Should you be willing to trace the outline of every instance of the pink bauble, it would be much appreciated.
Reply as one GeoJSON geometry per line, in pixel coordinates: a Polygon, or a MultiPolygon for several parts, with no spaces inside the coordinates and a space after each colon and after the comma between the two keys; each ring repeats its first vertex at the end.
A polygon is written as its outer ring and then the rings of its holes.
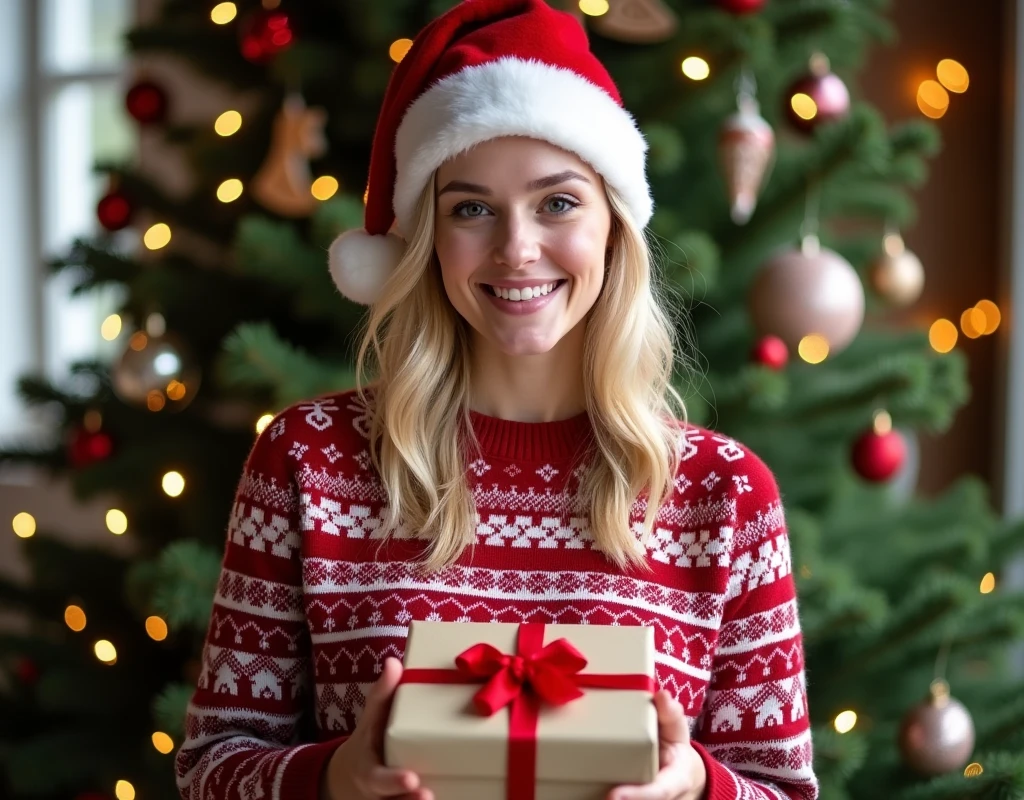
{"type": "Polygon", "coordinates": [[[850,112],[850,94],[844,82],[834,73],[828,72],[822,75],[809,75],[798,80],[790,86],[784,97],[786,115],[791,124],[801,132],[812,133],[819,125],[843,118],[850,112]],[[797,114],[793,107],[791,100],[795,94],[805,94],[813,100],[816,107],[816,113],[810,119],[806,119],[797,114]]]}
{"type": "Polygon", "coordinates": [[[783,340],[791,352],[797,351],[801,340],[806,336],[816,334],[826,338],[831,356],[845,348],[855,337],[863,323],[865,300],[863,288],[856,272],[846,260],[833,251],[822,247],[817,253],[805,254],[801,249],[787,248],[778,252],[765,263],[753,284],[749,298],[750,313],[757,332],[762,336],[775,335],[783,340]]]}
{"type": "Polygon", "coordinates": [[[754,347],[751,356],[753,361],[774,370],[780,370],[787,364],[789,355],[788,349],[784,341],[776,336],[770,335],[761,338],[754,347]]]}

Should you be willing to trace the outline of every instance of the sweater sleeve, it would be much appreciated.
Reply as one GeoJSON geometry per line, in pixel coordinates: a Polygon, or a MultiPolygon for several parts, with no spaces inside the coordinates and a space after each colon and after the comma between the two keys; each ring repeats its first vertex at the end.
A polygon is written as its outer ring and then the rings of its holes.
{"type": "Polygon", "coordinates": [[[284,411],[260,434],[249,454],[236,491],[228,525],[222,564],[202,653],[201,671],[185,717],[185,738],[175,758],[176,783],[183,800],[318,800],[320,774],[341,739],[306,745],[299,741],[300,724],[309,722],[311,674],[310,642],[302,601],[301,560],[301,529],[298,498],[288,465],[286,426],[292,422],[284,411]]]}
{"type": "Polygon", "coordinates": [[[707,772],[706,800],[816,800],[819,788],[813,770],[802,640],[791,562],[788,533],[776,479],[764,462],[750,450],[736,443],[732,450],[737,456],[731,476],[736,507],[727,595],[705,703],[696,724],[693,745],[703,759],[707,772]]]}

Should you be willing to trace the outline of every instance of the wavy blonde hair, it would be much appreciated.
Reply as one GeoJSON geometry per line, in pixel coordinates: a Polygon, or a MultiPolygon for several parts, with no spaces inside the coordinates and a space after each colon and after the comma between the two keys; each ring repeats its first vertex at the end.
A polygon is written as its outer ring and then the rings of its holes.
{"type": "MultiPolygon", "coordinates": [[[[429,572],[451,565],[476,537],[476,508],[466,476],[467,465],[480,449],[469,416],[471,338],[468,323],[456,312],[444,289],[433,243],[436,208],[436,170],[418,201],[415,227],[403,256],[365,320],[356,366],[356,390],[370,412],[370,457],[380,476],[389,501],[382,530],[392,533],[402,528],[430,541],[422,567],[429,572]],[[371,347],[376,367],[372,401],[366,397],[361,379],[371,347]]],[[[589,510],[590,528],[597,548],[619,567],[635,566],[650,571],[645,549],[659,508],[671,492],[680,457],[680,421],[686,422],[685,402],[670,382],[677,352],[674,329],[659,301],[648,241],[634,223],[619,193],[604,185],[612,216],[611,251],[604,288],[587,318],[583,362],[586,407],[594,433],[594,452],[579,484],[579,507],[589,510]],[[648,502],[640,537],[629,522],[633,503],[653,486],[658,502],[648,502]]]]}

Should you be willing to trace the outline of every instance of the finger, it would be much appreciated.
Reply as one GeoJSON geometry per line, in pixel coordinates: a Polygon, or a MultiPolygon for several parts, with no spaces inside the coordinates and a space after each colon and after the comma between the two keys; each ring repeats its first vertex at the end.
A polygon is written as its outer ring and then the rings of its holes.
{"type": "Polygon", "coordinates": [[[394,768],[378,765],[371,769],[366,779],[366,787],[372,795],[388,797],[407,794],[415,794],[420,788],[420,779],[416,773],[406,769],[394,768]]]}
{"type": "Polygon", "coordinates": [[[659,726],[659,737],[662,743],[679,744],[689,742],[689,731],[686,717],[681,704],[670,696],[667,691],[663,690],[657,693],[654,698],[659,726]]]}
{"type": "Polygon", "coordinates": [[[403,672],[402,662],[397,659],[389,657],[385,660],[380,677],[371,687],[368,693],[366,703],[359,724],[368,726],[373,740],[379,738],[391,699],[403,672]]]}
{"type": "Polygon", "coordinates": [[[680,797],[689,787],[688,777],[684,770],[674,766],[670,766],[662,769],[658,772],[653,782],[645,785],[631,785],[619,786],[612,790],[608,796],[608,800],[669,800],[680,797]]]}

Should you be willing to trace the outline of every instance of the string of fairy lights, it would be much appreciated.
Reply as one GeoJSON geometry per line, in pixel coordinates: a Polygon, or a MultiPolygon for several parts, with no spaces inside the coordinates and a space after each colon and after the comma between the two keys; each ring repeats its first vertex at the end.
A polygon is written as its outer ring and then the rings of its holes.
{"type": "MultiPolygon", "coordinates": [[[[951,319],[939,318],[930,324],[929,343],[937,353],[948,353],[955,347],[960,335],[973,339],[993,334],[1001,324],[1001,313],[995,302],[984,298],[961,313],[958,326],[951,319]]],[[[950,94],[963,94],[969,86],[968,71],[954,59],[943,59],[937,65],[934,78],[922,79],[917,86],[916,101],[921,114],[931,119],[941,119],[950,108],[950,94]]],[[[141,241],[145,248],[154,251],[167,247],[172,239],[172,227],[164,221],[155,221],[144,230],[141,241]]],[[[705,81],[712,75],[712,64],[700,55],[688,54],[679,62],[682,75],[690,81],[705,81]]],[[[797,350],[801,358],[811,364],[821,363],[828,356],[829,344],[822,336],[811,335],[802,340],[797,350]]],[[[218,115],[212,124],[216,134],[226,138],[236,135],[244,125],[243,115],[236,109],[227,109],[218,115]]],[[[239,177],[225,177],[216,188],[216,199],[225,204],[238,200],[246,191],[245,183],[239,177]]],[[[160,477],[160,489],[168,498],[182,498],[186,489],[186,477],[176,470],[169,470],[160,477]]],[[[317,201],[327,201],[341,189],[338,180],[330,175],[321,175],[312,180],[309,191],[317,201]]],[[[130,520],[122,510],[110,507],[105,514],[105,527],[114,536],[130,535],[130,520]]],[[[87,613],[81,605],[69,604],[65,610],[64,621],[70,630],[79,635],[87,630],[87,613]]],[[[819,111],[810,96],[797,92],[789,100],[793,112],[802,119],[813,120],[819,111]]],[[[36,534],[37,521],[31,513],[22,510],[12,518],[12,527],[16,536],[27,539],[36,534]]],[[[113,667],[119,662],[115,643],[98,638],[91,647],[95,656],[102,664],[113,667]]],[[[219,2],[211,9],[210,18],[215,25],[227,25],[238,17],[238,8],[234,2],[219,2]]],[[[119,314],[110,314],[100,325],[102,339],[113,342],[121,335],[124,324],[119,314]]],[[[150,615],[143,622],[147,635],[156,642],[168,637],[168,626],[160,616],[150,615]]],[[[854,730],[858,715],[851,709],[836,714],[832,724],[839,734],[854,730]]],[[[595,17],[607,14],[609,7],[608,0],[578,0],[581,13],[595,17]]],[[[411,39],[401,37],[389,46],[388,55],[396,64],[403,59],[413,44],[411,39]]],[[[152,734],[152,745],[162,754],[172,754],[176,744],[166,732],[157,731],[152,734]]],[[[135,789],[129,781],[119,780],[114,791],[118,800],[135,800],[135,789]]],[[[995,590],[995,575],[989,571],[981,580],[979,592],[987,594],[995,590]]],[[[885,411],[874,418],[875,430],[881,433],[891,427],[891,419],[885,411]]],[[[258,435],[275,417],[267,412],[254,424],[258,435]]],[[[964,775],[975,776],[983,771],[980,764],[970,763],[964,775]]],[[[264,9],[275,9],[281,0],[263,0],[264,9]]],[[[291,32],[285,27],[279,35],[291,37],[291,32]]]]}

